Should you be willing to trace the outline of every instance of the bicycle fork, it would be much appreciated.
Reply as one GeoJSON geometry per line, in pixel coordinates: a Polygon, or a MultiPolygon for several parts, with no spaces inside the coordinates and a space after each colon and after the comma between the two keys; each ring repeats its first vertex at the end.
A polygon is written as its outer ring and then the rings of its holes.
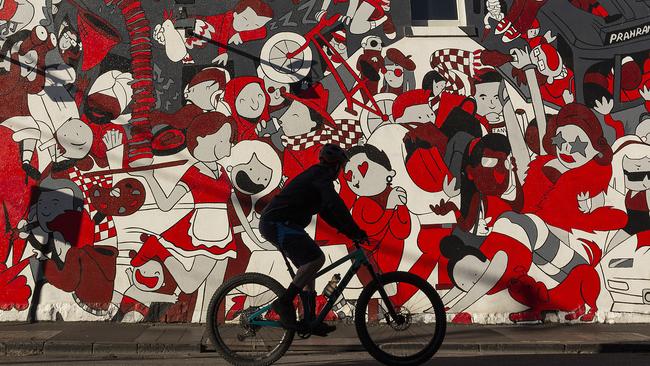
{"type": "Polygon", "coordinates": [[[390,298],[387,293],[381,280],[368,260],[366,259],[363,264],[370,273],[373,279],[378,285],[378,290],[382,299],[386,305],[388,313],[392,319],[397,325],[401,325],[405,320],[404,316],[399,316],[395,310],[393,304],[390,300],[390,298]]]}

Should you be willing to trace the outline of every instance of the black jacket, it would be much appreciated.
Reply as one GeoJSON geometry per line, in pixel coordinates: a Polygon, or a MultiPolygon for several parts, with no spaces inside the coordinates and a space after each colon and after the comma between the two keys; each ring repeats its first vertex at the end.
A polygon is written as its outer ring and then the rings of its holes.
{"type": "Polygon", "coordinates": [[[305,228],[310,222],[313,215],[318,214],[330,225],[351,239],[365,237],[365,232],[357,226],[344,202],[335,190],[333,182],[337,177],[337,170],[321,164],[315,164],[297,176],[276,196],[270,202],[262,212],[261,220],[288,222],[305,228]]]}

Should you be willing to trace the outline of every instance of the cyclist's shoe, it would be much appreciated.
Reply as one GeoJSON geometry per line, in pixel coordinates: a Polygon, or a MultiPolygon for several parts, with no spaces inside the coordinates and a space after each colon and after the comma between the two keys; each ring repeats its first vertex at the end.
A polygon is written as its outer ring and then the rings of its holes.
{"type": "Polygon", "coordinates": [[[328,323],[321,322],[313,327],[312,326],[311,333],[312,335],[324,337],[335,330],[336,330],[336,326],[327,324],[328,323]]]}
{"type": "Polygon", "coordinates": [[[279,319],[282,326],[287,329],[292,329],[292,330],[296,328],[295,315],[295,311],[291,303],[285,302],[279,299],[277,299],[272,303],[271,307],[274,312],[279,315],[280,319],[279,319]]]}

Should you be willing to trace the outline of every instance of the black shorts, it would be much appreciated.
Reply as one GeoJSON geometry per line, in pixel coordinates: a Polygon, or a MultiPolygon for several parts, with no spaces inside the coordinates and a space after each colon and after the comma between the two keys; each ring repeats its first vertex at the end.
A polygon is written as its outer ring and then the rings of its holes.
{"type": "Polygon", "coordinates": [[[261,220],[259,227],[261,235],[280,250],[292,261],[295,266],[299,267],[305,264],[313,261],[324,255],[321,249],[309,235],[305,232],[304,228],[292,224],[265,220],[261,220]]]}

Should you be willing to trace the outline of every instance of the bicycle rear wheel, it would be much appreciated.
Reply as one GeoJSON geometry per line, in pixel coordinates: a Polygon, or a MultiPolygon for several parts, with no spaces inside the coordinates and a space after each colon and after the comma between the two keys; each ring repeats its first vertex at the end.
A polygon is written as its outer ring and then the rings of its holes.
{"type": "Polygon", "coordinates": [[[404,366],[419,365],[429,360],[437,351],[441,345],[445,335],[446,327],[446,317],[442,301],[433,287],[427,282],[418,276],[405,272],[392,272],[379,276],[380,280],[397,315],[397,323],[388,312],[389,308],[380,295],[378,281],[373,281],[363,290],[356,305],[355,320],[356,329],[361,342],[372,357],[385,364],[404,366]],[[404,303],[398,298],[410,298],[404,303]]]}
{"type": "Polygon", "coordinates": [[[247,273],[228,280],[218,288],[209,305],[207,317],[207,325],[210,337],[217,350],[225,360],[234,365],[241,366],[264,366],[269,365],[281,358],[291,345],[295,331],[281,328],[277,321],[279,317],[270,309],[259,315],[255,320],[269,320],[269,326],[251,325],[248,318],[262,307],[270,304],[285,291],[281,284],[272,278],[263,274],[253,273],[247,273]]]}

